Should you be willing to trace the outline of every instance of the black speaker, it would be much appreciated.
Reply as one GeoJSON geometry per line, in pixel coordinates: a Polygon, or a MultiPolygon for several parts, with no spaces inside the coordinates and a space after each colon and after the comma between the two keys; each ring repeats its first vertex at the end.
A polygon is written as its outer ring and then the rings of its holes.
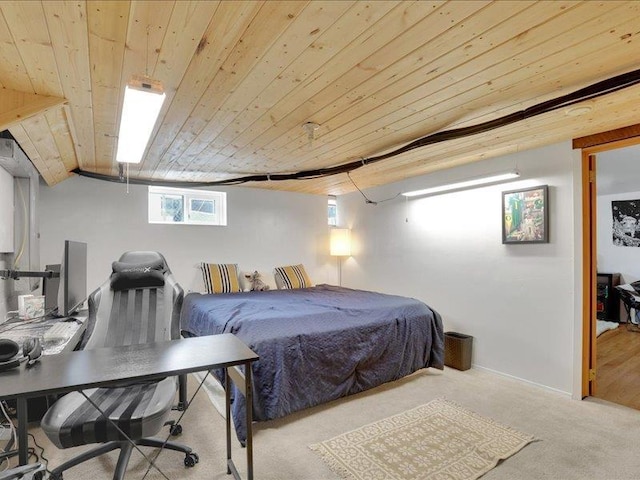
{"type": "Polygon", "coordinates": [[[22,349],[22,355],[19,355],[20,349],[19,345],[15,341],[8,339],[0,339],[0,372],[18,367],[23,362],[27,361],[27,368],[36,363],[42,354],[42,350],[40,342],[38,338],[28,338],[23,342],[22,349]]]}

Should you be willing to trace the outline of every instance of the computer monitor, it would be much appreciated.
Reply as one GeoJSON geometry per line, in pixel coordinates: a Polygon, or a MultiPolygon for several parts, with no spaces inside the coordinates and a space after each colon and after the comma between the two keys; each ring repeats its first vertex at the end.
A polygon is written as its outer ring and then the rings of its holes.
{"type": "Polygon", "coordinates": [[[87,297],[87,243],[65,240],[64,252],[60,272],[60,283],[58,295],[58,315],[64,317],[73,315],[83,303],[87,297]]]}

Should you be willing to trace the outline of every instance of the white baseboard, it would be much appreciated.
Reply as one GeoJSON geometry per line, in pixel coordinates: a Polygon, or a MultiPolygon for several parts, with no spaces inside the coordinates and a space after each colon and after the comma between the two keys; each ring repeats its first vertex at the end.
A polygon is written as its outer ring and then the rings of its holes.
{"type": "Polygon", "coordinates": [[[473,363],[472,367],[481,370],[485,371],[501,376],[519,381],[525,383],[547,390],[566,396],[573,398],[571,393],[542,384],[538,383],[512,375],[485,367],[473,363]]]}

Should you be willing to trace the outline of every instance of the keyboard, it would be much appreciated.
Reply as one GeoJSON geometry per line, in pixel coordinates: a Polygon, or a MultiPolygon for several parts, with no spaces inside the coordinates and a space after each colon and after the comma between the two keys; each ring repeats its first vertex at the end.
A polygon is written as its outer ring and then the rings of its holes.
{"type": "Polygon", "coordinates": [[[43,335],[43,341],[45,345],[51,345],[60,344],[70,339],[80,326],[77,322],[73,321],[65,322],[63,320],[52,325],[43,335]]]}

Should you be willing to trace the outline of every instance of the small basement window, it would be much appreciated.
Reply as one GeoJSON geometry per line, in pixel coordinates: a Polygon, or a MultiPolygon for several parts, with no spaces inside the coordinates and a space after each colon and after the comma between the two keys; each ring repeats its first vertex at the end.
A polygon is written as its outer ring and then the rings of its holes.
{"type": "Polygon", "coordinates": [[[174,224],[215,225],[227,225],[226,204],[226,193],[222,192],[191,189],[181,189],[166,187],[156,187],[150,186],[148,194],[148,223],[174,224]]]}
{"type": "Polygon", "coordinates": [[[337,226],[337,202],[335,196],[328,196],[328,226],[337,226]]]}

